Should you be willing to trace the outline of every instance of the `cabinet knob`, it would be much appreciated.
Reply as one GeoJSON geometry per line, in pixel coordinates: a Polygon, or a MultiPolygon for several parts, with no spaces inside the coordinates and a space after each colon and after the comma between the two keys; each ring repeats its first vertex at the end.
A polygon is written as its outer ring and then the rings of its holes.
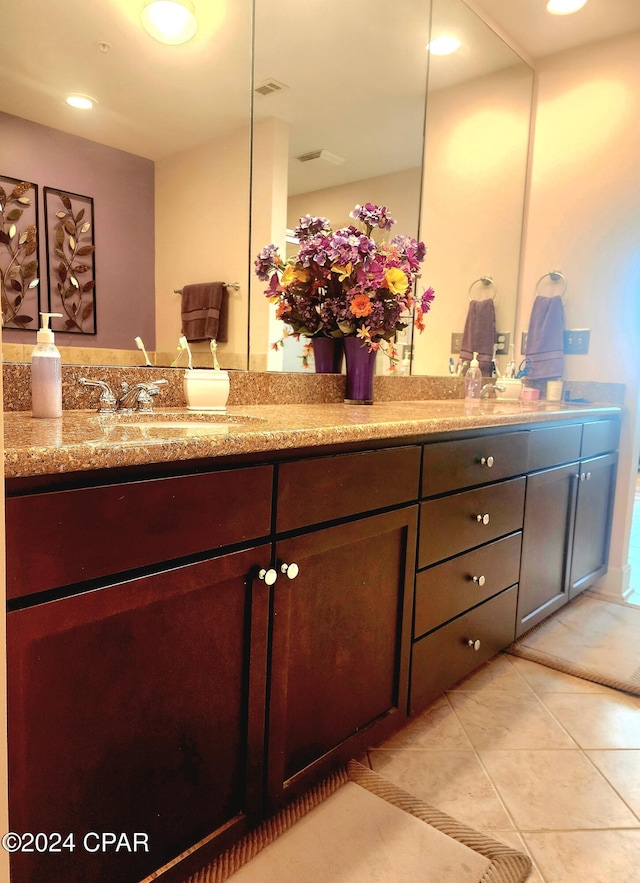
{"type": "Polygon", "coordinates": [[[482,523],[484,525],[488,525],[490,521],[490,515],[487,513],[483,514],[485,515],[479,514],[476,515],[476,520],[478,523],[482,523]]]}
{"type": "Polygon", "coordinates": [[[280,568],[281,572],[286,575],[289,579],[293,580],[298,576],[299,572],[299,566],[295,563],[291,563],[289,564],[283,563],[280,568]]]}
{"type": "Polygon", "coordinates": [[[489,468],[493,467],[494,463],[494,459],[492,455],[487,457],[482,457],[480,461],[481,465],[485,465],[489,468]]]}
{"type": "Polygon", "coordinates": [[[261,569],[258,574],[259,579],[265,582],[266,585],[271,586],[276,582],[277,578],[277,571],[271,567],[269,570],[261,569]]]}
{"type": "Polygon", "coordinates": [[[588,482],[591,478],[591,474],[592,473],[588,472],[586,474],[586,479],[588,482]]]}
{"type": "Polygon", "coordinates": [[[484,575],[476,576],[475,574],[472,578],[474,582],[478,584],[481,587],[485,585],[486,579],[484,575]]]}
{"type": "Polygon", "coordinates": [[[476,639],[476,640],[469,639],[467,642],[468,647],[469,647],[475,651],[479,651],[481,644],[480,640],[476,639]]]}

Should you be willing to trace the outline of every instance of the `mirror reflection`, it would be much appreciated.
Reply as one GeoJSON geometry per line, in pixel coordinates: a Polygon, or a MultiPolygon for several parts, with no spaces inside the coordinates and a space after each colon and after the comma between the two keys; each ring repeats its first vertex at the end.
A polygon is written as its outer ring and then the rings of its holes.
{"type": "MultiPolygon", "coordinates": [[[[256,0],[254,67],[255,89],[253,128],[252,256],[268,243],[276,244],[282,256],[296,250],[290,234],[305,213],[327,217],[333,229],[352,223],[348,215],[354,205],[371,202],[386,206],[397,221],[392,233],[420,237],[429,247],[419,291],[433,285],[437,294],[422,335],[411,335],[411,326],[399,336],[399,369],[418,374],[446,374],[449,369],[453,334],[462,334],[471,298],[493,296],[498,332],[504,332],[507,357],[514,330],[533,72],[462,0],[433,0],[431,31],[428,4],[406,0],[396,5],[392,19],[384,2],[355,2],[340,8],[341,29],[334,28],[335,16],[325,15],[313,24],[313,40],[308,40],[309,18],[294,0],[282,0],[284,15],[278,19],[276,36],[271,2],[256,0]],[[458,36],[460,50],[449,56],[434,56],[425,50],[430,38],[451,34],[458,36]],[[473,285],[480,277],[492,277],[493,285],[473,285]]],[[[283,333],[264,296],[264,284],[253,278],[251,284],[250,365],[260,369],[302,371],[302,343],[287,339],[284,350],[268,349],[283,333]]],[[[379,357],[376,371],[388,371],[388,360],[379,357]]]]}
{"type": "MultiPolygon", "coordinates": [[[[460,49],[449,55],[430,54],[428,85],[423,188],[420,232],[429,249],[424,271],[438,295],[423,334],[414,338],[412,373],[441,375],[458,366],[460,342],[468,320],[488,318],[487,299],[493,299],[499,367],[506,368],[514,340],[533,79],[533,70],[460,0],[433,0],[432,39],[452,35],[460,40],[460,49]]],[[[470,349],[492,354],[483,324],[471,337],[470,349]]],[[[462,359],[470,358],[465,351],[464,340],[462,359]]]]}
{"type": "MultiPolygon", "coordinates": [[[[252,201],[252,256],[272,242],[283,256],[287,253],[287,230],[293,231],[304,214],[329,218],[333,231],[355,222],[348,215],[356,204],[373,203],[386,206],[396,222],[390,235],[417,236],[419,220],[429,19],[429,5],[422,0],[400,0],[391,11],[385,0],[352,0],[347,4],[334,0],[323,4],[322,14],[310,17],[309,7],[294,0],[279,0],[277,22],[271,0],[256,0],[255,7],[253,166],[252,201]]],[[[282,323],[277,322],[264,295],[265,284],[254,277],[251,286],[252,320],[250,341],[251,367],[273,370],[301,370],[302,341],[286,340],[284,349],[276,352],[268,346],[282,337],[282,323]]]]}
{"type": "MultiPolygon", "coordinates": [[[[219,345],[218,357],[223,367],[247,368],[249,201],[251,0],[220,0],[216,3],[197,3],[198,30],[192,40],[179,46],[160,43],[143,30],[140,17],[143,4],[120,0],[89,4],[76,0],[54,5],[46,0],[25,0],[5,6],[0,40],[0,175],[38,183],[40,310],[48,310],[48,269],[45,251],[44,186],[93,198],[95,243],[96,335],[68,334],[58,328],[56,343],[63,347],[80,347],[90,355],[91,350],[134,350],[137,336],[158,356],[158,364],[172,363],[181,329],[181,297],[174,292],[192,283],[222,281],[238,285],[228,291],[228,341],[219,345]],[[71,92],[90,96],[97,101],[92,110],[77,110],[64,103],[71,92]]],[[[8,327],[3,330],[4,343],[34,345],[36,322],[31,333],[8,327]]],[[[56,282],[57,265],[53,260],[49,272],[56,282]]]]}

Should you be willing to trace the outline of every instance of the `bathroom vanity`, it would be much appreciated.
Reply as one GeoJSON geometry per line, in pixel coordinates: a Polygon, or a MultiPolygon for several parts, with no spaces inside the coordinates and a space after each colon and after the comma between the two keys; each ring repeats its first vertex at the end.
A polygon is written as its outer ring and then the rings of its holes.
{"type": "Polygon", "coordinates": [[[418,402],[349,409],[339,405],[236,408],[253,421],[232,423],[220,435],[156,428],[142,442],[97,425],[93,415],[70,417],[67,443],[42,444],[26,414],[7,415],[7,550],[10,794],[12,830],[74,832],[77,848],[56,854],[14,854],[12,881],[138,880],[198,845],[199,849],[168,870],[164,878],[179,880],[342,761],[387,737],[449,687],[593,582],[606,570],[619,428],[619,409],[485,404],[470,413],[461,402],[418,402]],[[81,847],[86,832],[146,832],[150,851],[91,853],[81,847]]]}

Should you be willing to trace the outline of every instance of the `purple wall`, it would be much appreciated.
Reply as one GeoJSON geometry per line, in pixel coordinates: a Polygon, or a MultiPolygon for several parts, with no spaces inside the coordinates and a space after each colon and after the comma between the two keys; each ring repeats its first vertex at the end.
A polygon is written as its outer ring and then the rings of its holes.
{"type": "MultiPolygon", "coordinates": [[[[149,351],[155,349],[155,247],[154,224],[154,163],[149,160],[0,112],[0,174],[38,184],[39,216],[40,310],[48,310],[46,268],[44,210],[44,186],[93,197],[95,259],[97,335],[56,332],[56,344],[119,349],[135,349],[134,337],[140,335],[149,351]]],[[[35,332],[3,329],[3,339],[9,343],[35,344],[35,332]]]]}

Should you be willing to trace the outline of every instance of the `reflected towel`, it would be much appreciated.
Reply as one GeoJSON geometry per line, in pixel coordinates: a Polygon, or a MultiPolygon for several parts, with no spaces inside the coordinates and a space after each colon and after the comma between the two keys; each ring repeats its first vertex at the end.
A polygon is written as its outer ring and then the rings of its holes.
{"type": "Polygon", "coordinates": [[[561,296],[545,297],[537,295],[534,301],[529,324],[526,351],[526,355],[530,368],[529,377],[533,379],[556,378],[562,377],[564,366],[563,350],[564,346],[564,314],[561,296]]]}
{"type": "Polygon", "coordinates": [[[491,376],[492,371],[493,348],[496,341],[496,324],[494,303],[492,299],[474,300],[470,302],[462,338],[460,354],[460,361],[471,361],[474,352],[478,353],[479,368],[484,376],[491,376]]]}
{"type": "Polygon", "coordinates": [[[227,342],[227,294],[226,287],[223,282],[212,282],[186,285],[182,291],[182,334],[190,341],[216,340],[220,342],[227,342]]]}

